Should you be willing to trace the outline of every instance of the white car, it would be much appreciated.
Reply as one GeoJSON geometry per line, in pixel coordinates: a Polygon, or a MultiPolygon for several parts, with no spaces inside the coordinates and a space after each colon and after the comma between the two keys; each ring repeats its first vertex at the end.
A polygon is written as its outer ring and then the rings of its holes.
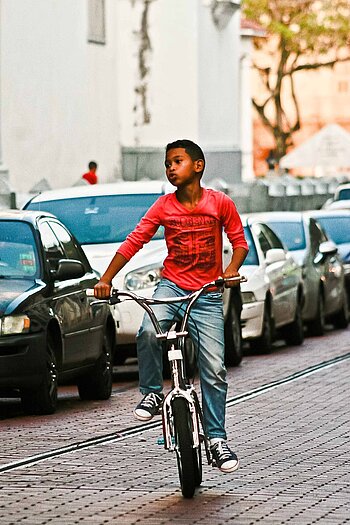
{"type": "MultiPolygon", "coordinates": [[[[174,191],[174,187],[163,181],[134,181],[73,187],[44,192],[31,199],[24,207],[26,209],[50,211],[69,227],[79,241],[95,271],[103,273],[120,245],[159,196],[167,192],[174,191]]],[[[112,283],[115,288],[141,291],[144,296],[151,297],[155,287],[159,280],[163,264],[167,251],[162,228],[160,228],[152,240],[141,249],[119,273],[112,283]]],[[[135,302],[127,301],[116,306],[114,312],[117,329],[118,345],[117,362],[122,363],[130,352],[135,352],[131,346],[135,341],[135,336],[141,323],[144,311],[135,302]]],[[[241,304],[238,290],[224,292],[225,317],[226,355],[227,364],[238,365],[242,358],[241,337],[239,318],[241,304]]],[[[232,255],[231,245],[226,241],[224,247],[224,264],[228,265],[232,255]]]]}
{"type": "Polygon", "coordinates": [[[304,297],[302,277],[300,268],[277,236],[263,221],[244,215],[242,217],[245,234],[249,247],[249,252],[240,272],[247,277],[247,282],[241,284],[243,307],[241,316],[242,332],[243,339],[249,342],[251,347],[258,352],[265,353],[271,350],[273,341],[280,335],[289,345],[297,345],[302,344],[304,337],[302,318],[302,309],[304,297]]]}

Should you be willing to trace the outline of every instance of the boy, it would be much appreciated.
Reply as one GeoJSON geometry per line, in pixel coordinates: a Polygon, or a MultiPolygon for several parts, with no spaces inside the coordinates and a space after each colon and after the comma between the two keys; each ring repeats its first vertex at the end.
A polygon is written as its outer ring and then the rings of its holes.
{"type": "MultiPolygon", "coordinates": [[[[240,276],[238,271],[246,256],[248,249],[244,236],[242,224],[234,204],[230,198],[221,192],[206,189],[201,186],[201,179],[205,166],[204,154],[199,146],[191,141],[183,139],[167,144],[165,164],[166,175],[170,183],[177,188],[175,192],[160,197],[147,212],[138,225],[121,246],[95,288],[95,296],[102,299],[110,295],[112,279],[139,249],[150,240],[160,225],[164,226],[168,251],[161,280],[155,292],[156,297],[182,296],[221,276],[228,277],[240,276]],[[222,229],[223,227],[233,247],[233,254],[230,264],[223,273],[222,268],[222,229]]],[[[223,472],[232,472],[238,468],[239,462],[235,453],[231,451],[226,442],[225,419],[225,407],[227,391],[226,372],[224,364],[224,325],[222,295],[218,290],[201,295],[191,312],[189,331],[198,351],[198,356],[205,430],[209,439],[214,462],[223,472]]],[[[140,390],[144,397],[134,410],[134,416],[141,421],[148,421],[158,412],[164,397],[162,393],[162,352],[147,314],[145,314],[142,325],[137,335],[137,344],[140,390]]],[[[179,309],[178,305],[155,305],[155,312],[163,328],[168,327],[179,309]]]]}

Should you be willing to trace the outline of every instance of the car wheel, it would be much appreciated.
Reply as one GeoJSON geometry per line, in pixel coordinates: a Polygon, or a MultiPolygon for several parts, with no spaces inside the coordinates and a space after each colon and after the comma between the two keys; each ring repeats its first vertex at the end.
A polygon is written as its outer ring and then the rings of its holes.
{"type": "Polygon", "coordinates": [[[296,346],[302,344],[304,340],[304,329],[301,310],[301,306],[299,301],[296,308],[295,317],[293,322],[284,327],[283,331],[285,340],[288,345],[296,346]]]}
{"type": "Polygon", "coordinates": [[[105,333],[103,341],[103,351],[96,363],[92,371],[80,378],[78,382],[78,389],[79,395],[82,400],[106,400],[110,397],[112,390],[113,377],[112,358],[112,345],[110,339],[111,336],[107,333],[105,333]]]}
{"type": "Polygon", "coordinates": [[[274,333],[273,322],[270,310],[269,305],[265,303],[264,313],[263,320],[262,332],[261,336],[257,338],[250,342],[250,345],[253,350],[259,353],[267,353],[271,352],[272,348],[273,338],[273,331],[274,333]]]}
{"type": "Polygon", "coordinates": [[[315,318],[308,324],[309,334],[312,336],[323,336],[325,332],[325,326],[326,322],[325,320],[325,316],[324,297],[322,292],[320,290],[317,307],[317,312],[315,318]]]}
{"type": "Polygon", "coordinates": [[[55,412],[57,405],[58,378],[55,351],[54,338],[52,333],[48,333],[47,338],[45,362],[45,369],[43,373],[43,379],[41,385],[34,390],[26,390],[21,391],[21,401],[24,412],[28,414],[33,414],[40,415],[51,414],[55,412]]]}
{"type": "Polygon", "coordinates": [[[332,321],[334,325],[335,328],[343,329],[347,328],[347,327],[349,323],[349,310],[348,297],[345,289],[344,288],[343,295],[343,300],[341,309],[332,317],[332,321]]]}
{"type": "Polygon", "coordinates": [[[230,302],[228,315],[225,324],[225,364],[228,366],[237,366],[241,363],[243,354],[242,345],[242,335],[240,319],[240,313],[241,309],[237,307],[236,302],[231,298],[230,302]]]}

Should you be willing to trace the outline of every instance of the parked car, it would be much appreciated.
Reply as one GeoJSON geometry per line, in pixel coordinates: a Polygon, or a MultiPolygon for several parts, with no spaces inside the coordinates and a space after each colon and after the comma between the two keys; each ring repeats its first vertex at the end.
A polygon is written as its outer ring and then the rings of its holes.
{"type": "MultiPolygon", "coordinates": [[[[120,245],[134,228],[144,214],[160,195],[175,189],[166,182],[160,181],[134,181],[102,184],[87,187],[83,186],[44,192],[34,197],[25,205],[25,209],[36,209],[48,211],[58,217],[74,234],[82,246],[93,268],[102,275],[120,245]]],[[[141,249],[119,273],[113,281],[113,287],[141,292],[147,297],[151,296],[160,278],[164,260],[167,253],[163,230],[160,228],[152,240],[141,249]]],[[[116,354],[116,363],[122,364],[128,356],[134,355],[135,336],[142,321],[143,310],[131,300],[117,305],[114,312],[117,328],[118,348],[116,354]]],[[[238,365],[242,358],[241,330],[239,321],[241,306],[240,289],[232,288],[230,292],[227,288],[224,294],[226,357],[227,365],[238,365]]],[[[226,239],[223,250],[224,264],[228,265],[232,255],[231,245],[226,239]]]]}
{"type": "Polygon", "coordinates": [[[326,319],[330,321],[337,327],[342,328],[348,326],[348,313],[345,286],[345,277],[344,268],[335,243],[329,239],[326,233],[317,221],[308,212],[266,212],[260,215],[263,219],[279,237],[292,254],[296,261],[302,269],[305,295],[305,300],[303,310],[303,320],[308,326],[310,335],[324,335],[326,319]]]}
{"type": "Polygon", "coordinates": [[[337,246],[339,254],[343,262],[345,278],[345,282],[348,298],[348,305],[350,305],[350,204],[348,209],[338,210],[326,209],[310,211],[309,214],[316,219],[326,232],[329,237],[337,246]]]}
{"type": "Polygon", "coordinates": [[[86,296],[85,290],[94,286],[98,279],[80,246],[65,226],[49,214],[41,212],[9,210],[0,212],[0,396],[16,393],[21,397],[23,407],[26,413],[47,414],[55,412],[57,401],[57,386],[59,381],[69,380],[77,382],[80,398],[85,399],[109,399],[112,387],[112,370],[111,361],[115,343],[115,326],[109,306],[105,303],[98,304],[86,296]]]}
{"type": "Polygon", "coordinates": [[[248,216],[242,216],[245,234],[249,247],[249,253],[242,267],[242,272],[247,278],[247,282],[241,285],[243,305],[241,318],[243,339],[249,342],[251,347],[255,350],[263,353],[271,351],[273,341],[277,336],[282,337],[289,345],[297,345],[302,344],[304,337],[304,330],[302,320],[302,309],[304,296],[301,269],[276,235],[266,224],[259,220],[248,216]]]}
{"type": "Polygon", "coordinates": [[[334,196],[326,201],[322,207],[325,209],[330,208],[341,209],[346,208],[350,208],[350,183],[344,183],[338,185],[334,192],[334,196]]]}

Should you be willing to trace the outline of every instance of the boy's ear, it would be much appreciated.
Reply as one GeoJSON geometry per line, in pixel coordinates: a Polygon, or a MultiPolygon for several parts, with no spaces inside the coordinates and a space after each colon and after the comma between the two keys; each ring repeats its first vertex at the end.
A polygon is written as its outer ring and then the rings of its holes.
{"type": "Polygon", "coordinates": [[[195,168],[196,172],[202,172],[204,169],[204,161],[203,159],[199,159],[195,161],[195,168]]]}

